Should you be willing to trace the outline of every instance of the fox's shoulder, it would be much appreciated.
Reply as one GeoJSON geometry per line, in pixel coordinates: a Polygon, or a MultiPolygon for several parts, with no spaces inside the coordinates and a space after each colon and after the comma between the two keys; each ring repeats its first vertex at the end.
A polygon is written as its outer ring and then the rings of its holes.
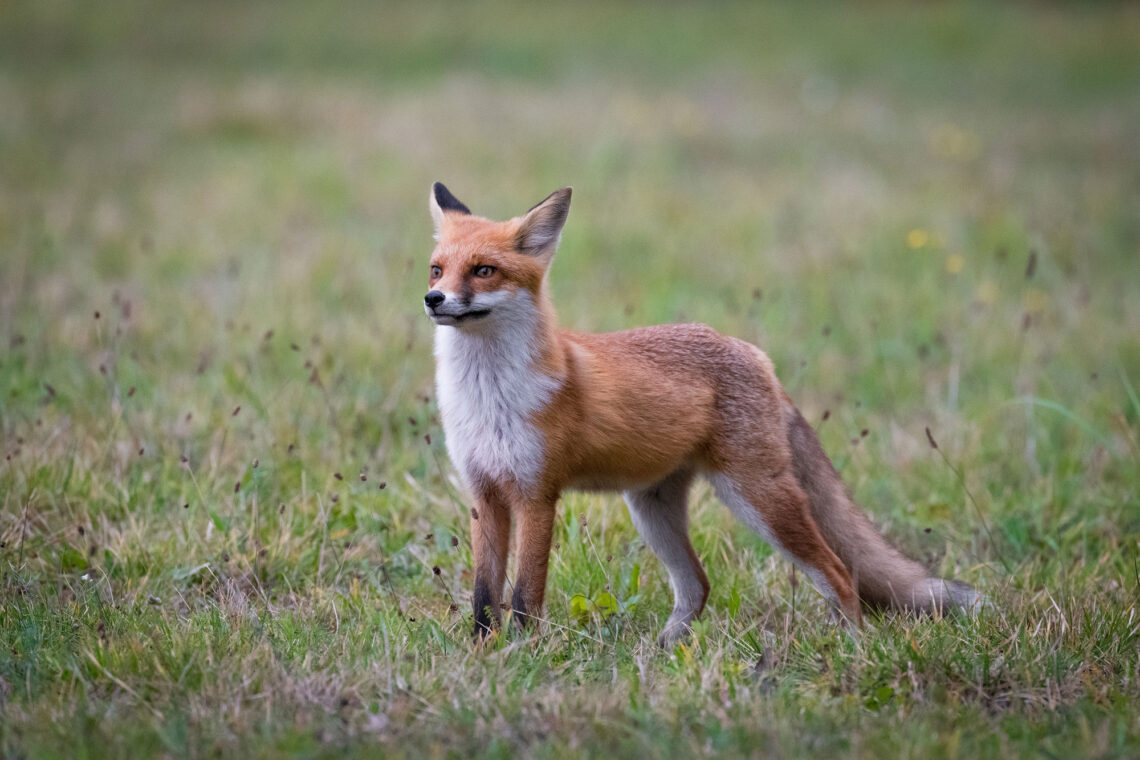
{"type": "Polygon", "coordinates": [[[586,333],[563,330],[560,334],[564,342],[574,347],[574,351],[591,356],[601,364],[643,361],[658,364],[712,367],[725,364],[767,362],[767,358],[760,349],[742,340],[725,335],[702,323],[684,323],[649,326],[605,333],[586,333]]]}
{"type": "Polygon", "coordinates": [[[721,345],[730,339],[704,323],[681,323],[646,326],[605,333],[589,333],[566,330],[559,331],[565,339],[587,348],[639,348],[658,349],[673,346],[696,345],[721,345]]]}
{"type": "Polygon", "coordinates": [[[687,322],[677,325],[654,325],[621,330],[611,333],[579,333],[574,330],[559,330],[563,340],[579,346],[587,351],[607,353],[616,352],[655,354],[668,353],[679,351],[721,351],[732,348],[733,344],[739,342],[700,322],[687,322]]]}

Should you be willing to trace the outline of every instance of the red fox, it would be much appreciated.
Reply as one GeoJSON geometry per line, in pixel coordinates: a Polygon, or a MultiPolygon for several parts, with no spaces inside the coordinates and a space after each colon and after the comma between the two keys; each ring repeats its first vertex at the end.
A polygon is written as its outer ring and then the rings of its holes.
{"type": "Polygon", "coordinates": [[[588,334],[559,329],[545,281],[570,208],[571,188],[559,189],[522,216],[498,223],[475,215],[439,182],[432,185],[429,202],[437,244],[430,258],[430,290],[424,298],[426,314],[434,321],[437,395],[449,455],[475,501],[470,516],[474,563],[474,636],[478,642],[498,627],[513,522],[518,571],[509,608],[522,627],[542,612],[557,500],[564,489],[621,490],[635,527],[667,569],[675,604],[658,642],[667,646],[684,636],[705,605],[711,586],[688,537],[687,494],[696,476],[704,476],[736,517],[796,563],[849,622],[859,625],[862,607],[936,611],[972,608],[980,598],[967,584],[934,578],[887,542],[850,498],[814,432],[778,382],[771,361],[759,348],[700,324],[659,325],[605,334],[588,334]]]}

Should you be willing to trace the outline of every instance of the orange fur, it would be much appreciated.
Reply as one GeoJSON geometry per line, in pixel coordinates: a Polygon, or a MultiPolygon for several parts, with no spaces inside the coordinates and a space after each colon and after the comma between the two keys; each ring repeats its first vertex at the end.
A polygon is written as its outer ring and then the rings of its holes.
{"type": "Polygon", "coordinates": [[[511,606],[521,624],[541,612],[557,500],[565,488],[623,490],[636,526],[668,568],[676,605],[661,639],[664,644],[682,636],[708,599],[708,580],[687,536],[686,495],[693,476],[705,475],[734,514],[800,565],[847,619],[858,623],[861,605],[929,609],[971,605],[977,598],[962,585],[930,578],[925,570],[890,546],[851,501],[812,431],[783,390],[765,353],[703,325],[664,325],[604,334],[586,334],[559,329],[544,283],[569,206],[569,188],[553,194],[525,215],[502,223],[475,217],[437,182],[430,197],[438,242],[431,258],[431,288],[424,307],[437,323],[437,374],[444,425],[452,457],[476,499],[473,520],[476,634],[485,634],[497,625],[512,520],[519,568],[511,606]]]}

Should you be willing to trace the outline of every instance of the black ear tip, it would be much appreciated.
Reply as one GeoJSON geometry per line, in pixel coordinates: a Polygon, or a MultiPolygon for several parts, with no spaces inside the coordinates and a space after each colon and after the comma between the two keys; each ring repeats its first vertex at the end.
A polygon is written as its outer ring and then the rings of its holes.
{"type": "Polygon", "coordinates": [[[471,214],[470,209],[457,199],[447,188],[443,183],[437,181],[432,184],[433,197],[441,209],[445,211],[454,211],[466,214],[471,214]]]}
{"type": "Polygon", "coordinates": [[[572,188],[568,186],[556,192],[554,195],[558,197],[559,204],[567,214],[571,203],[572,195],[572,188]]]}
{"type": "Polygon", "coordinates": [[[530,208],[527,213],[547,204],[552,208],[557,207],[568,212],[572,193],[572,188],[567,186],[553,192],[541,201],[530,208]]]}

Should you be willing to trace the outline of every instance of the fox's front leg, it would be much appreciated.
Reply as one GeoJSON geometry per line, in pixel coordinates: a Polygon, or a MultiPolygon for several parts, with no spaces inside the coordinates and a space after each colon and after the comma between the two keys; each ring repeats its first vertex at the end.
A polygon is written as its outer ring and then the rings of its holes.
{"type": "Polygon", "coordinates": [[[487,492],[478,497],[470,518],[474,565],[474,581],[473,598],[474,624],[473,638],[478,642],[489,636],[493,630],[499,627],[500,617],[499,611],[505,579],[510,535],[510,510],[508,504],[495,494],[487,492]]]}
{"type": "Polygon", "coordinates": [[[531,621],[540,617],[544,598],[555,515],[555,499],[539,503],[528,503],[516,512],[516,548],[518,559],[518,573],[514,588],[512,603],[513,616],[520,628],[525,629],[531,621]]]}

